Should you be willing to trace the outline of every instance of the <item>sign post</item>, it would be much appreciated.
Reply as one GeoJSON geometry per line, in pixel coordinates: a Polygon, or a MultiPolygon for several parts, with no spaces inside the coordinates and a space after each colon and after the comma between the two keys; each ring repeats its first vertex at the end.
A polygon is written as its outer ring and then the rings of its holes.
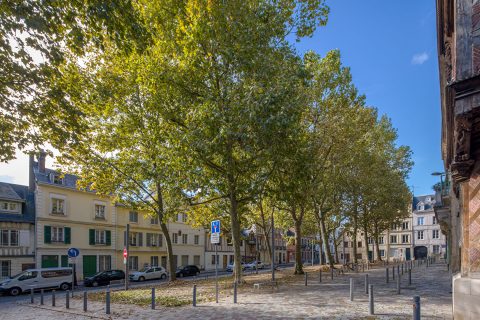
{"type": "Polygon", "coordinates": [[[128,256],[129,244],[130,240],[129,236],[130,230],[130,225],[128,224],[126,225],[125,240],[125,245],[123,253],[125,269],[125,290],[128,290],[129,285],[129,281],[128,256]]]}
{"type": "Polygon", "coordinates": [[[216,303],[218,303],[218,263],[217,246],[220,242],[220,220],[215,220],[211,222],[211,244],[213,244],[215,248],[215,276],[216,296],[216,303]]]}
{"type": "Polygon", "coordinates": [[[72,296],[73,297],[75,286],[75,280],[76,262],[76,257],[80,256],[79,255],[79,249],[75,248],[69,248],[67,251],[67,256],[71,259],[72,269],[72,287],[71,285],[72,293],[71,292],[72,296]]]}

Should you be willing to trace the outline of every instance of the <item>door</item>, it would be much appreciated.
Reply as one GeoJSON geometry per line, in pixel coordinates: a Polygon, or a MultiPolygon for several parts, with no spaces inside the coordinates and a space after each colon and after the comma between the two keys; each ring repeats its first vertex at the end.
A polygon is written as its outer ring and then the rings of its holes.
{"type": "Polygon", "coordinates": [[[373,251],[370,251],[369,249],[368,253],[368,257],[369,261],[373,261],[373,251]]]}
{"type": "Polygon", "coordinates": [[[406,248],[406,260],[411,260],[411,253],[410,248],[406,248]]]}
{"type": "Polygon", "coordinates": [[[227,266],[227,255],[223,255],[223,268],[224,270],[227,266]]]}
{"type": "Polygon", "coordinates": [[[167,258],[166,256],[162,256],[161,259],[161,266],[166,269],[167,267],[167,258]]]}
{"type": "Polygon", "coordinates": [[[97,271],[97,257],[94,255],[84,255],[83,258],[83,274],[84,278],[87,277],[94,275],[97,271]]]}
{"type": "Polygon", "coordinates": [[[38,280],[40,279],[37,271],[29,271],[31,272],[26,272],[25,274],[18,278],[18,283],[22,290],[22,291],[26,291],[32,289],[41,288],[41,282],[38,280]]]}
{"type": "Polygon", "coordinates": [[[416,260],[418,259],[422,259],[427,257],[428,251],[427,247],[425,246],[418,246],[414,248],[414,256],[416,260]]]}

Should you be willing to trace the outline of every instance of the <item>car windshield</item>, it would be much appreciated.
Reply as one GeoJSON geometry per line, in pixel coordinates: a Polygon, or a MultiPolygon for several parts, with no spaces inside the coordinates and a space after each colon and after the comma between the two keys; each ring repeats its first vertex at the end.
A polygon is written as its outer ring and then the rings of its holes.
{"type": "Polygon", "coordinates": [[[14,279],[19,277],[27,273],[29,271],[25,271],[21,272],[13,276],[9,277],[6,278],[10,279],[14,279]]]}
{"type": "Polygon", "coordinates": [[[151,268],[149,267],[145,267],[141,269],[140,268],[139,272],[145,272],[149,270],[151,268]]]}
{"type": "Polygon", "coordinates": [[[99,272],[93,275],[92,277],[96,277],[104,274],[106,273],[104,271],[100,271],[102,272],[99,272]]]}

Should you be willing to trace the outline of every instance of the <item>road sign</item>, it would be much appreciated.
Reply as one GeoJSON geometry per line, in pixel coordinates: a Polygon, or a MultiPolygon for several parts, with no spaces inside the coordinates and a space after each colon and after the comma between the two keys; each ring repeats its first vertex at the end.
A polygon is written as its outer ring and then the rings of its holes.
{"type": "Polygon", "coordinates": [[[123,257],[126,259],[128,256],[128,252],[126,248],[124,248],[123,253],[123,257]]]}
{"type": "Polygon", "coordinates": [[[73,258],[77,257],[78,255],[79,257],[79,249],[75,248],[69,248],[67,252],[68,257],[73,258]]]}
{"type": "Polygon", "coordinates": [[[220,220],[215,220],[211,222],[211,242],[212,244],[216,244],[220,243],[220,220]]]}

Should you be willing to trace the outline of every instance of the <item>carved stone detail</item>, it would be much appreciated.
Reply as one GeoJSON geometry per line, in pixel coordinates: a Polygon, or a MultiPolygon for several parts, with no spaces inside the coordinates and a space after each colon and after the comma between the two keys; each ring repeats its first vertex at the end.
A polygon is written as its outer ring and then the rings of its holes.
{"type": "Polygon", "coordinates": [[[455,137],[454,160],[451,166],[450,171],[451,169],[452,179],[456,182],[460,182],[465,180],[469,178],[472,166],[475,161],[471,157],[471,139],[472,123],[472,119],[471,115],[467,114],[465,115],[461,115],[456,117],[455,121],[455,125],[454,136],[455,137]]]}
{"type": "Polygon", "coordinates": [[[453,79],[453,67],[452,56],[451,51],[452,53],[451,45],[450,41],[445,41],[444,46],[445,52],[445,56],[446,70],[445,68],[446,73],[446,77],[447,83],[451,83],[453,79]]]}

